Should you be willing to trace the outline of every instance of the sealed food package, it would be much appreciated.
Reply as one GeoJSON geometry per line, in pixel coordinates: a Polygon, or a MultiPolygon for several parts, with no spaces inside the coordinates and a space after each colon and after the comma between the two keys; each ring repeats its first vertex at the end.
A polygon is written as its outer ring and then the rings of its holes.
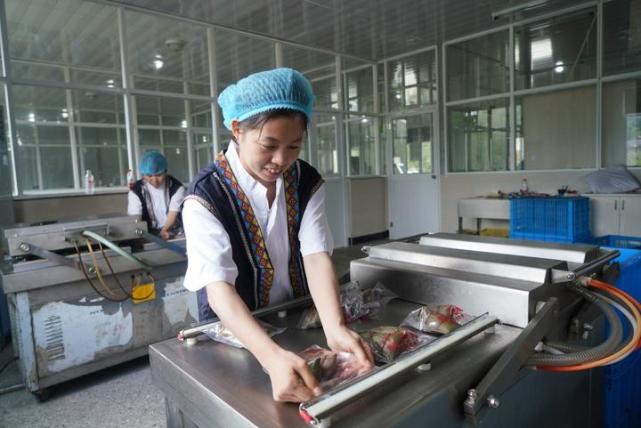
{"type": "Polygon", "coordinates": [[[298,355],[306,361],[315,377],[319,382],[322,389],[327,390],[331,389],[343,382],[365,373],[369,370],[364,368],[353,354],[342,352],[333,352],[317,345],[313,345],[300,352],[298,355]]]}
{"type": "Polygon", "coordinates": [[[469,318],[464,314],[462,309],[454,305],[444,304],[446,305],[427,305],[413,311],[409,314],[401,324],[403,326],[407,326],[426,333],[439,334],[446,334],[451,332],[457,328],[469,318]]]}
{"type": "MultiPolygon", "coordinates": [[[[341,302],[344,318],[346,323],[350,323],[362,319],[375,319],[388,302],[396,296],[380,283],[377,283],[375,287],[362,289],[357,282],[351,282],[341,287],[340,294],[341,302]]],[[[316,308],[313,306],[304,311],[297,325],[298,329],[304,329],[317,328],[321,327],[321,322],[316,308]]]]}
{"type": "Polygon", "coordinates": [[[426,335],[420,334],[403,327],[387,326],[380,326],[360,333],[361,337],[366,340],[373,352],[377,362],[384,363],[389,363],[394,361],[397,357],[406,352],[411,351],[433,340],[433,339],[426,335]]]}
{"type": "MultiPolygon", "coordinates": [[[[222,322],[217,322],[203,332],[213,340],[219,342],[224,343],[239,348],[244,348],[241,342],[234,336],[232,332],[223,325],[222,322]]],[[[271,337],[285,331],[286,327],[276,327],[268,323],[258,320],[258,322],[266,333],[271,337]]]]}

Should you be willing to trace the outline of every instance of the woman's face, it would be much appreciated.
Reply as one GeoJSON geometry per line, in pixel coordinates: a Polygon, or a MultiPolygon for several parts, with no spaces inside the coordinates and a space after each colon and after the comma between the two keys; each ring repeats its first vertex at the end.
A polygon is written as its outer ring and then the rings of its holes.
{"type": "Polygon", "coordinates": [[[281,174],[289,168],[298,157],[304,140],[305,130],[303,119],[299,115],[292,117],[283,116],[270,119],[260,129],[240,129],[238,121],[232,121],[232,131],[237,142],[240,160],[246,171],[255,179],[266,187],[273,185],[281,174]]]}
{"type": "Polygon", "coordinates": [[[160,173],[162,174],[152,175],[144,175],[143,177],[145,181],[151,185],[156,188],[159,188],[164,183],[166,175],[166,173],[160,173]]]}

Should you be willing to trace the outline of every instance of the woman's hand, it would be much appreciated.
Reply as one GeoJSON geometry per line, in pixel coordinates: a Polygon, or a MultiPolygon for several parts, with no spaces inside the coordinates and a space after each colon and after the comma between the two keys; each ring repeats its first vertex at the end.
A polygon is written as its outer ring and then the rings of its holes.
{"type": "Polygon", "coordinates": [[[169,231],[165,229],[161,229],[160,232],[160,237],[164,240],[169,240],[171,236],[170,232],[169,231]]]}
{"type": "Polygon", "coordinates": [[[327,343],[330,349],[336,352],[347,352],[355,355],[364,368],[368,370],[373,367],[374,359],[373,354],[368,344],[360,335],[343,325],[338,325],[336,327],[325,329],[327,343]]]}
{"type": "Polygon", "coordinates": [[[322,393],[321,389],[318,382],[312,373],[304,359],[293,353],[282,349],[273,353],[265,362],[264,366],[270,377],[272,388],[272,392],[274,400],[298,403],[308,401],[322,393]]]}

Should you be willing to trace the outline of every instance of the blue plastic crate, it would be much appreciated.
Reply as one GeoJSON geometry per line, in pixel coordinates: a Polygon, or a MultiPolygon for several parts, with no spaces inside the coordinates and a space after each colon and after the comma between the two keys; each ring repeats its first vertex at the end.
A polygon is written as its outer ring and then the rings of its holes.
{"type": "MultiPolygon", "coordinates": [[[[622,361],[604,368],[603,407],[604,427],[609,428],[632,427],[638,426],[641,419],[641,367],[641,350],[638,350],[622,361]]],[[[617,248],[622,254],[615,260],[620,263],[620,275],[616,283],[617,287],[628,293],[638,300],[641,300],[641,250],[617,248]]]]}
{"type": "Polygon", "coordinates": [[[510,199],[510,238],[516,239],[539,240],[553,242],[577,242],[589,239],[590,235],[590,199],[583,197],[519,197],[510,199]]]}
{"type": "Polygon", "coordinates": [[[618,249],[641,249],[641,237],[637,237],[614,235],[605,235],[607,236],[595,237],[591,242],[597,245],[604,247],[610,247],[618,249]]]}

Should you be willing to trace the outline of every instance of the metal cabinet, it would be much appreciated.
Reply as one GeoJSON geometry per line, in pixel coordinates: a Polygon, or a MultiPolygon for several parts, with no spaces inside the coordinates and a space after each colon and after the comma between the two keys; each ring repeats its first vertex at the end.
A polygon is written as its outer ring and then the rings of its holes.
{"type": "Polygon", "coordinates": [[[641,236],[641,194],[636,195],[588,195],[591,200],[591,231],[594,236],[614,235],[633,236],[641,236]]]}

